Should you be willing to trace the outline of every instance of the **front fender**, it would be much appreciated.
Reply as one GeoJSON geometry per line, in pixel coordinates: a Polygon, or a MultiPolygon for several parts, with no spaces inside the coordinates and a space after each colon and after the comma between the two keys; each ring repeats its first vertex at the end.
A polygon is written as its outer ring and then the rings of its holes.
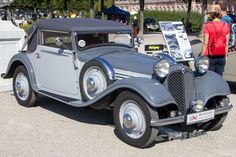
{"type": "Polygon", "coordinates": [[[22,53],[19,53],[13,56],[10,61],[7,68],[5,75],[2,77],[5,79],[12,78],[15,70],[19,65],[23,65],[27,69],[29,76],[30,81],[32,88],[36,91],[37,88],[36,83],[35,75],[32,64],[29,58],[25,52],[20,52],[22,53]]]}
{"type": "MultiPolygon", "coordinates": [[[[131,90],[137,93],[147,101],[147,103],[154,107],[162,107],[169,104],[176,104],[175,100],[165,87],[159,82],[155,80],[149,78],[135,77],[130,77],[132,78],[123,79],[119,81],[117,81],[110,85],[106,90],[96,97],[95,98],[80,105],[78,106],[88,106],[95,103],[118,90],[122,89],[123,90],[131,90]]],[[[71,105],[73,106],[77,106],[78,104],[77,105],[72,103],[71,105]]]]}
{"type": "Polygon", "coordinates": [[[200,77],[195,78],[195,84],[196,92],[196,96],[201,99],[202,99],[206,104],[208,100],[216,96],[226,96],[230,94],[230,89],[228,83],[219,75],[211,71],[208,71],[206,74],[200,77]]]}

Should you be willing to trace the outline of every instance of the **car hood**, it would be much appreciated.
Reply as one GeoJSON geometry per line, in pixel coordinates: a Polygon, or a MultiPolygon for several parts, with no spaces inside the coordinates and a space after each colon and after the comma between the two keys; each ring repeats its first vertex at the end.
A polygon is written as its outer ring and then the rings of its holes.
{"type": "Polygon", "coordinates": [[[155,59],[154,58],[147,55],[142,54],[135,51],[130,50],[126,49],[122,50],[109,49],[105,49],[101,50],[102,49],[99,49],[88,52],[87,52],[79,56],[80,61],[85,62],[97,57],[101,58],[107,61],[112,65],[116,72],[118,70],[123,70],[127,72],[132,72],[150,75],[154,74],[153,73],[153,65],[155,61],[155,59]]]}
{"type": "Polygon", "coordinates": [[[155,61],[155,59],[149,56],[135,52],[130,51],[126,52],[117,52],[107,53],[100,56],[100,58],[102,58],[109,62],[114,68],[115,69],[124,70],[126,71],[139,73],[143,74],[152,75],[153,73],[153,65],[155,61]]]}

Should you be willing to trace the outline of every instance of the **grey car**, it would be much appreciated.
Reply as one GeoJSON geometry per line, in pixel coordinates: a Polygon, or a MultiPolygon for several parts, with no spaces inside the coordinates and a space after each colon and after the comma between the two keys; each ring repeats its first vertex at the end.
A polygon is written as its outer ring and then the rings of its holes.
{"type": "Polygon", "coordinates": [[[11,59],[6,73],[1,75],[4,79],[13,78],[13,84],[14,94],[19,104],[26,107],[34,106],[39,95],[43,95],[75,107],[90,107],[96,109],[112,109],[117,136],[123,141],[130,145],[141,148],[150,146],[153,142],[158,134],[159,128],[175,124],[191,125],[197,129],[212,130],[219,129],[227,116],[228,111],[232,108],[228,96],[231,93],[229,87],[225,80],[215,73],[208,71],[209,61],[203,57],[196,58],[194,71],[184,64],[176,63],[172,58],[165,54],[158,54],[152,57],[135,52],[132,27],[111,21],[92,19],[50,19],[37,22],[31,27],[28,33],[28,37],[23,47],[27,46],[27,50],[23,50],[17,54],[11,59]]]}

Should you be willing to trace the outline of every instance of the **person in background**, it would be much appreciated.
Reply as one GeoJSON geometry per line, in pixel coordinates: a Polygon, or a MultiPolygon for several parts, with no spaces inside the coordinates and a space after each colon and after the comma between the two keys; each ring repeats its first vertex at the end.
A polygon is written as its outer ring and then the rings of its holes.
{"type": "Polygon", "coordinates": [[[213,71],[217,73],[222,76],[224,71],[224,68],[226,63],[226,59],[228,51],[228,45],[229,41],[230,29],[229,25],[225,23],[220,20],[221,14],[221,10],[219,5],[211,5],[209,10],[208,13],[210,19],[211,17],[212,21],[213,22],[209,22],[204,26],[203,39],[202,55],[207,56],[209,59],[210,63],[209,70],[213,71]]]}
{"type": "Polygon", "coordinates": [[[229,51],[233,51],[233,50],[235,47],[235,35],[234,28],[232,28],[234,22],[232,18],[227,14],[227,7],[226,2],[222,1],[220,1],[219,4],[221,8],[221,17],[222,15],[221,21],[225,23],[229,24],[231,30],[229,40],[229,51]]]}
{"type": "Polygon", "coordinates": [[[138,20],[136,16],[134,16],[134,18],[133,25],[132,25],[134,33],[134,36],[136,39],[139,32],[139,25],[138,20]]]}
{"type": "Polygon", "coordinates": [[[231,26],[233,22],[233,18],[232,20],[231,17],[227,15],[227,7],[224,1],[220,1],[219,3],[221,10],[221,14],[222,18],[221,16],[221,21],[230,25],[231,26]]]}

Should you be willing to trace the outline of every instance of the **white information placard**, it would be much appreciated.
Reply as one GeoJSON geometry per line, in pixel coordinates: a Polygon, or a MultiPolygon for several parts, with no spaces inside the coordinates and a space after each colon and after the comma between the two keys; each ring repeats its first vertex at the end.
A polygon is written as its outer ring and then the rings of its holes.
{"type": "Polygon", "coordinates": [[[187,61],[194,60],[194,56],[192,51],[191,46],[186,33],[183,23],[180,21],[160,21],[159,24],[164,38],[167,46],[168,50],[170,56],[177,61],[187,61]]]}

